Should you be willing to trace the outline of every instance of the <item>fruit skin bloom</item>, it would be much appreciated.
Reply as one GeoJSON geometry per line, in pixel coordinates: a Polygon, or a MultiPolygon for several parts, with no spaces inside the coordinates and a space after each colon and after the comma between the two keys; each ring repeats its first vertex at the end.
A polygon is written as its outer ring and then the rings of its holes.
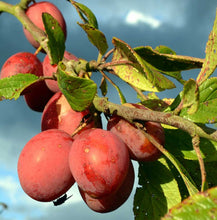
{"type": "Polygon", "coordinates": [[[123,141],[115,135],[108,131],[102,129],[96,128],[92,128],[94,129],[89,129],[82,132],[78,135],[72,145],[69,156],[69,162],[71,171],[78,185],[83,191],[96,198],[111,194],[116,192],[122,183],[126,176],[130,162],[129,155],[127,148],[123,141]]]}

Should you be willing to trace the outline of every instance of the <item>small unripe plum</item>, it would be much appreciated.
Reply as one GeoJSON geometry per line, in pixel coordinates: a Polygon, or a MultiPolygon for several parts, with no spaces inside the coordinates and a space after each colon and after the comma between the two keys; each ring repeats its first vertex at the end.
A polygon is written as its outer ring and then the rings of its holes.
{"type": "Polygon", "coordinates": [[[129,153],[126,146],[122,140],[111,132],[101,129],[97,128],[93,128],[81,132],[78,136],[74,141],[71,148],[69,156],[69,162],[71,171],[79,187],[86,193],[95,198],[100,198],[116,192],[119,188],[123,182],[127,174],[130,161],[129,157],[129,153]]]}
{"type": "MultiPolygon", "coordinates": [[[[8,77],[21,73],[25,74],[29,73],[33,74],[37,76],[42,76],[43,74],[43,68],[41,63],[39,59],[34,54],[27,52],[19,52],[9,57],[3,65],[1,70],[1,74],[0,78],[2,79],[3,78],[8,77]]],[[[38,83],[36,83],[26,88],[22,93],[22,95],[27,93],[34,89],[34,86],[38,83]]]]}
{"type": "MultiPolygon", "coordinates": [[[[72,135],[73,133],[80,124],[83,118],[84,117],[91,113],[88,109],[81,112],[74,111],[69,104],[67,100],[64,95],[60,92],[56,92],[51,98],[46,105],[42,114],[41,125],[41,129],[42,131],[55,128],[58,129],[63,130],[69,134],[72,135]]],[[[95,125],[94,121],[92,121],[83,128],[82,131],[89,128],[95,127],[95,125]]]]}
{"type": "MultiPolygon", "coordinates": [[[[44,59],[42,64],[43,66],[43,74],[44,76],[48,76],[50,77],[54,74],[52,73],[56,73],[57,69],[57,65],[56,64],[52,65],[50,64],[50,60],[47,54],[44,59]]],[[[59,89],[57,81],[55,80],[46,79],[45,81],[48,87],[51,91],[55,93],[60,91],[60,89],[59,89]]],[[[78,61],[78,58],[72,54],[66,51],[65,50],[64,57],[69,60],[74,60],[78,61]]]]}
{"type": "MultiPolygon", "coordinates": [[[[132,124],[122,118],[118,116],[112,116],[108,122],[107,127],[107,129],[122,139],[128,147],[131,159],[133,159],[139,161],[154,161],[158,159],[162,154],[148,139],[139,129],[132,124]]],[[[145,131],[146,132],[154,138],[159,144],[164,145],[165,139],[164,129],[162,127],[159,123],[148,121],[144,121],[143,124],[145,131]]],[[[144,109],[146,108],[143,106],[134,104],[133,106],[137,108],[144,109]]]]}
{"type": "Polygon", "coordinates": [[[24,95],[24,99],[27,105],[31,110],[39,112],[43,112],[44,109],[47,103],[54,94],[54,93],[49,90],[45,82],[44,81],[40,81],[33,87],[35,88],[28,93],[24,95]]]}
{"type": "MultiPolygon", "coordinates": [[[[58,8],[53,4],[49,2],[45,1],[41,1],[43,2],[38,2],[33,4],[26,10],[26,14],[33,23],[40,29],[44,31],[45,31],[45,29],[42,18],[42,13],[46,12],[47,13],[48,13],[57,20],[64,33],[64,34],[66,38],[67,33],[66,29],[66,25],[65,20],[62,14],[58,8]]],[[[23,28],[24,33],[27,39],[31,44],[33,47],[38,48],[40,45],[33,37],[31,34],[27,29],[23,28]]]]}
{"type": "Polygon", "coordinates": [[[134,169],[132,163],[133,162],[130,162],[129,169],[126,177],[119,189],[118,189],[116,193],[97,199],[92,197],[83,191],[79,188],[79,191],[83,199],[90,209],[91,209],[96,212],[103,213],[111,212],[117,209],[126,202],[130,195],[132,191],[134,183],[135,178],[134,169]]]}
{"type": "Polygon", "coordinates": [[[18,162],[18,174],[20,183],[25,193],[35,200],[45,202],[51,201],[56,199],[67,192],[68,189],[73,185],[75,181],[70,171],[68,162],[68,158],[70,150],[73,140],[71,136],[64,132],[56,129],[45,131],[38,134],[29,140],[22,150],[19,157],[18,162]]]}

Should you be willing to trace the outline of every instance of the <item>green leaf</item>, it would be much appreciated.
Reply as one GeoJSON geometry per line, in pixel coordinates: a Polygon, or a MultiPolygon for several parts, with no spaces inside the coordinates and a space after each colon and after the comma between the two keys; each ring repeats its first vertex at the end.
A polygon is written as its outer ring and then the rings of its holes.
{"type": "Polygon", "coordinates": [[[138,47],[134,48],[137,54],[141,56],[145,61],[149,63],[153,66],[162,71],[168,72],[188,70],[196,68],[201,68],[203,63],[203,60],[198,58],[191,57],[178,55],[174,54],[174,51],[173,51],[167,47],[163,46],[158,47],[154,50],[149,46],[140,46],[142,47],[138,47]]]}
{"type": "Polygon", "coordinates": [[[201,192],[190,197],[186,199],[181,203],[172,208],[169,212],[164,218],[161,219],[166,220],[172,220],[170,219],[176,220],[185,219],[192,220],[199,219],[197,220],[212,219],[216,219],[217,213],[217,199],[216,201],[217,195],[217,187],[215,187],[203,192],[201,192]]]}
{"type": "Polygon", "coordinates": [[[77,77],[75,76],[69,75],[64,71],[65,67],[63,63],[58,64],[58,72],[57,77],[58,85],[61,91],[64,95],[68,101],[73,110],[78,111],[82,111],[89,107],[91,104],[96,94],[97,90],[97,85],[92,80],[84,78],[77,77]]]}
{"type": "Polygon", "coordinates": [[[56,64],[63,59],[65,48],[65,36],[62,29],[59,24],[58,21],[49,14],[48,13],[44,13],[43,12],[42,17],[46,32],[48,36],[48,45],[50,53],[49,55],[51,59],[52,64],[56,64]]]}
{"type": "Polygon", "coordinates": [[[88,24],[97,29],[98,29],[98,23],[96,18],[93,12],[86,6],[80,3],[70,0],[70,1],[72,4],[76,9],[80,17],[83,21],[83,22],[88,24]]]}
{"type": "Polygon", "coordinates": [[[103,96],[106,96],[108,89],[107,83],[105,77],[102,77],[101,83],[100,86],[101,91],[103,96]]]}
{"type": "Polygon", "coordinates": [[[18,99],[22,91],[32,84],[38,81],[39,78],[35,75],[31,74],[19,74],[6,78],[4,78],[0,80],[0,100],[7,99],[18,99]]]}
{"type": "MultiPolygon", "coordinates": [[[[164,129],[166,138],[166,144],[165,148],[175,157],[178,159],[193,160],[198,160],[196,153],[193,148],[191,136],[187,133],[180,129],[164,129]]],[[[208,140],[209,139],[201,138],[200,141],[200,148],[202,156],[204,162],[210,162],[217,161],[217,142],[208,140]]]]}
{"type": "Polygon", "coordinates": [[[199,103],[198,110],[193,114],[189,114],[188,112],[188,108],[185,108],[181,110],[180,115],[181,116],[190,120],[194,122],[201,123],[213,123],[217,122],[217,78],[212,78],[208,79],[202,83],[199,87],[199,103]]]}
{"type": "Polygon", "coordinates": [[[160,158],[159,160],[154,162],[148,163],[139,163],[139,185],[136,190],[136,193],[134,199],[134,206],[133,211],[134,209],[135,220],[150,220],[148,219],[156,220],[165,215],[169,209],[181,201],[181,197],[178,185],[175,179],[168,163],[164,158],[160,158]]]}
{"type": "Polygon", "coordinates": [[[205,60],[203,64],[202,68],[197,78],[198,85],[202,83],[213,73],[217,66],[217,28],[217,16],[216,16],[213,27],[212,31],[210,33],[208,41],[206,47],[206,55],[205,60]]]}
{"type": "Polygon", "coordinates": [[[184,85],[182,97],[182,104],[183,108],[188,108],[187,112],[189,113],[187,114],[192,114],[196,112],[198,110],[199,102],[199,96],[198,87],[195,80],[193,79],[189,79],[184,85]]]}
{"type": "Polygon", "coordinates": [[[111,67],[120,78],[139,89],[146,91],[150,91],[157,92],[162,91],[166,89],[170,89],[176,87],[170,80],[165,77],[155,69],[149,64],[144,61],[130,46],[123,41],[113,37],[113,43],[115,47],[112,60],[113,65],[111,67]]]}
{"type": "Polygon", "coordinates": [[[84,24],[78,23],[87,34],[88,36],[89,41],[98,49],[101,55],[104,55],[108,48],[108,46],[107,41],[105,36],[101,31],[89,24],[84,24]]]}

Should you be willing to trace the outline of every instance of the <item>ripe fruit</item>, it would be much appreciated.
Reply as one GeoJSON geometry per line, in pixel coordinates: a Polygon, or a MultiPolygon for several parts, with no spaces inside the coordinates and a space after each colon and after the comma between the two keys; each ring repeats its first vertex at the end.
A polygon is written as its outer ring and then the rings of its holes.
{"type": "MultiPolygon", "coordinates": [[[[132,124],[122,118],[118,116],[112,116],[107,125],[107,129],[122,139],[128,147],[129,149],[131,159],[133,159],[139,161],[152,161],[156,160],[161,156],[161,152],[147,139],[143,133],[132,124]]],[[[143,122],[144,128],[145,126],[145,131],[149,134],[157,141],[162,145],[164,145],[165,139],[164,131],[161,125],[158,123],[147,121],[148,122],[143,122]]],[[[134,104],[134,107],[141,108],[146,108],[143,106],[139,106],[134,104]]]]}
{"type": "Polygon", "coordinates": [[[19,157],[18,164],[18,174],[21,185],[25,193],[26,193],[32,198],[36,200],[46,202],[51,201],[56,199],[66,192],[75,182],[70,170],[68,162],[68,157],[69,153],[73,140],[68,134],[62,131],[55,129],[42,132],[33,137],[24,147],[19,157]]]}
{"type": "MultiPolygon", "coordinates": [[[[57,65],[52,65],[50,64],[50,60],[47,54],[44,59],[42,64],[43,66],[43,75],[46,76],[52,76],[54,72],[55,74],[57,70],[57,65]]],[[[45,81],[48,87],[51,91],[55,93],[60,91],[60,89],[59,89],[57,81],[53,80],[48,80],[50,79],[46,80],[45,81]]],[[[64,56],[66,59],[73,60],[78,60],[78,58],[72,54],[66,51],[65,50],[64,56]]]]}
{"type": "Polygon", "coordinates": [[[126,177],[122,184],[115,194],[108,195],[99,199],[95,198],[92,197],[83,191],[79,188],[79,191],[83,199],[88,206],[88,207],[94,211],[101,213],[105,213],[113,211],[117,209],[126,202],[126,201],[129,197],[132,191],[134,183],[135,175],[133,166],[131,161],[130,164],[128,172],[126,177]]]}
{"type": "Polygon", "coordinates": [[[34,88],[34,90],[30,90],[32,91],[24,95],[24,98],[27,105],[31,110],[39,112],[43,112],[45,106],[50,99],[53,95],[54,93],[49,90],[45,82],[43,81],[39,81],[34,88]]]}
{"type": "MultiPolygon", "coordinates": [[[[17,74],[22,73],[24,74],[29,73],[33,74],[37,76],[42,76],[43,74],[43,70],[42,65],[40,61],[34,54],[27,52],[19,52],[9,57],[3,65],[1,71],[1,79],[3,78],[12,76],[17,74]]],[[[34,83],[36,84],[32,85],[24,90],[21,94],[25,94],[29,92],[34,89],[34,86],[38,83],[34,83]]]]}
{"type": "Polygon", "coordinates": [[[95,198],[100,198],[116,192],[119,188],[123,182],[127,174],[130,160],[129,159],[129,154],[126,146],[122,140],[115,135],[109,131],[97,128],[93,128],[81,132],[74,141],[71,148],[69,156],[69,162],[71,171],[79,187],[86,193],[95,198]]]}
{"type": "MultiPolygon", "coordinates": [[[[58,22],[64,33],[65,37],[66,37],[67,33],[66,28],[66,24],[64,18],[62,14],[57,7],[53,4],[49,2],[43,1],[44,2],[40,2],[32,4],[26,11],[26,14],[33,23],[39,28],[44,31],[45,29],[42,18],[42,13],[46,12],[53,16],[58,22]]],[[[38,48],[40,45],[33,37],[29,31],[27,29],[23,28],[24,33],[28,41],[36,48],[38,48]]]]}
{"type": "MultiPolygon", "coordinates": [[[[49,129],[57,128],[58,129],[63,130],[69,134],[72,135],[75,130],[80,124],[84,116],[90,114],[90,110],[85,110],[81,112],[77,112],[72,109],[64,95],[60,92],[56,92],[48,102],[45,107],[42,115],[41,124],[41,130],[43,131],[49,129]]],[[[95,125],[94,121],[93,121],[84,128],[82,130],[94,127],[95,125]]]]}

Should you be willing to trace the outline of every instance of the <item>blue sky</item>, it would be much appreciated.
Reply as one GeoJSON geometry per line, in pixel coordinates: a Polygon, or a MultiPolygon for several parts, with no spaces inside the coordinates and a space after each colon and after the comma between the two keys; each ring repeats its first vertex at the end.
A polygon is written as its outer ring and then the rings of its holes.
{"type": "MultiPolygon", "coordinates": [[[[184,0],[180,1],[176,0],[121,0],[117,1],[113,0],[108,1],[94,0],[82,0],[81,3],[85,4],[92,9],[98,19],[99,27],[105,34],[108,40],[111,49],[111,40],[113,36],[120,38],[133,46],[149,45],[155,47],[161,44],[169,46],[179,54],[204,58],[205,54],[205,46],[215,17],[216,7],[216,0],[205,1],[201,0],[184,0]]],[[[66,220],[71,219],[102,219],[104,220],[111,219],[115,220],[121,218],[128,220],[133,219],[133,211],[132,213],[134,189],[130,198],[120,209],[109,214],[97,214],[88,209],[79,196],[76,186],[71,189],[69,194],[73,194],[72,198],[63,205],[59,207],[55,207],[50,203],[40,203],[33,200],[24,194],[19,184],[16,169],[17,161],[19,153],[27,141],[36,134],[40,132],[40,126],[41,114],[30,110],[25,104],[22,97],[16,101],[6,101],[0,102],[0,107],[1,111],[0,118],[0,202],[6,202],[9,206],[8,210],[2,213],[1,220],[49,220],[62,219],[66,220]]],[[[80,21],[73,7],[66,1],[53,0],[52,2],[58,6],[63,13],[67,23],[68,29],[68,35],[66,45],[66,49],[79,57],[89,60],[97,58],[97,51],[89,42],[83,31],[75,22],[80,21]]],[[[0,66],[2,66],[6,59],[15,53],[23,51],[35,52],[33,48],[26,40],[22,31],[22,27],[16,19],[10,15],[3,13],[0,17],[0,66]]],[[[123,82],[120,85],[127,95],[127,102],[136,102],[136,95],[123,82]]],[[[119,100],[115,91],[111,90],[108,95],[111,101],[118,102],[119,100]]],[[[173,97],[174,91],[163,93],[162,97],[168,95],[173,97]]],[[[185,74],[194,76],[197,71],[190,71],[185,74]]],[[[6,0],[10,3],[14,3],[19,2],[14,0],[6,0]]],[[[39,55],[40,59],[43,60],[43,55],[39,55]]],[[[98,83],[99,77],[94,77],[98,83]]]]}

